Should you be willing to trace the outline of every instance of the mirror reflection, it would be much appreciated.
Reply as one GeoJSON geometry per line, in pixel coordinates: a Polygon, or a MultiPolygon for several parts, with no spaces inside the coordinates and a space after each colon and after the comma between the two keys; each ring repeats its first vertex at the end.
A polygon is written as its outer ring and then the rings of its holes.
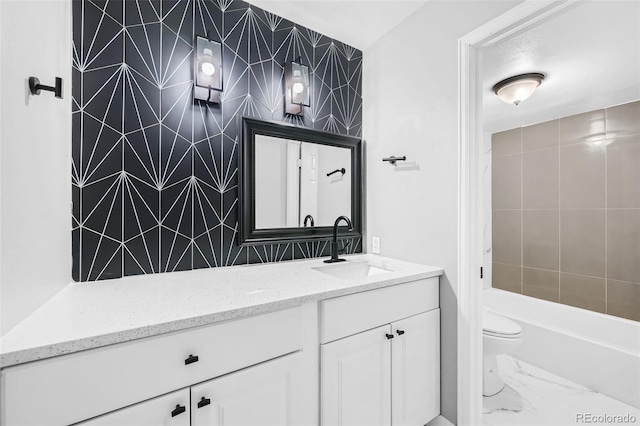
{"type": "Polygon", "coordinates": [[[331,226],[337,217],[351,214],[351,150],[343,147],[324,145],[264,135],[255,135],[255,225],[257,229],[290,228],[324,226],[331,226]]]}
{"type": "Polygon", "coordinates": [[[342,232],[351,237],[360,237],[362,232],[362,140],[355,137],[281,123],[242,117],[242,142],[240,146],[239,181],[239,212],[238,245],[254,245],[301,241],[323,240],[332,238],[334,221],[340,216],[348,216],[354,225],[351,230],[342,232]]]}

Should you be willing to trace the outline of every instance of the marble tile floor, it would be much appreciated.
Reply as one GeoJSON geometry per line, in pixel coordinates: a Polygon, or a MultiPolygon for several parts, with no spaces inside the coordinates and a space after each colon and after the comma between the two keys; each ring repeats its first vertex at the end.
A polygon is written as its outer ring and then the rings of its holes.
{"type": "Polygon", "coordinates": [[[498,367],[507,386],[499,393],[491,397],[483,397],[483,426],[531,426],[596,424],[617,425],[640,425],[640,409],[631,406],[548,372],[507,355],[498,355],[498,367]],[[594,416],[628,416],[620,419],[612,418],[602,419],[594,416]],[[595,417],[588,418],[589,414],[595,417]]]}

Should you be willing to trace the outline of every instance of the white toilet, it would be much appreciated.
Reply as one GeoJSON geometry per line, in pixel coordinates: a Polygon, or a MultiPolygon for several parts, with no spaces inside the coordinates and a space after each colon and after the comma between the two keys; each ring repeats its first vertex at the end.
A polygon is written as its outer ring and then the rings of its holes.
{"type": "Polygon", "coordinates": [[[490,396],[494,395],[501,391],[505,385],[498,372],[497,359],[497,355],[511,352],[519,345],[522,339],[522,330],[519,324],[512,320],[488,310],[483,309],[483,396],[490,396]]]}

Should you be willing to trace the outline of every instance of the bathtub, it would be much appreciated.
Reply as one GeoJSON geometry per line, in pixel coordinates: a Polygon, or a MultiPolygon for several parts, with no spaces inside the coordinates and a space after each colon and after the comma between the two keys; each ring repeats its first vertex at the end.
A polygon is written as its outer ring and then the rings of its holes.
{"type": "Polygon", "coordinates": [[[484,293],[484,307],[513,319],[521,325],[523,330],[523,342],[512,355],[519,359],[633,406],[640,408],[640,323],[569,306],[551,302],[497,289],[486,289],[484,293]]]}

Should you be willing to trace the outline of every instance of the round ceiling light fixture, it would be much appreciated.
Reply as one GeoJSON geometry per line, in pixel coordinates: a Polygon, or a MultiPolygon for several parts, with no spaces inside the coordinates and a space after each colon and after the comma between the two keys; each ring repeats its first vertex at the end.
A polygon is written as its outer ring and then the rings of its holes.
{"type": "Polygon", "coordinates": [[[530,97],[546,76],[541,73],[528,73],[507,78],[495,84],[492,89],[499,98],[506,103],[512,103],[517,105],[522,101],[530,97]]]}

